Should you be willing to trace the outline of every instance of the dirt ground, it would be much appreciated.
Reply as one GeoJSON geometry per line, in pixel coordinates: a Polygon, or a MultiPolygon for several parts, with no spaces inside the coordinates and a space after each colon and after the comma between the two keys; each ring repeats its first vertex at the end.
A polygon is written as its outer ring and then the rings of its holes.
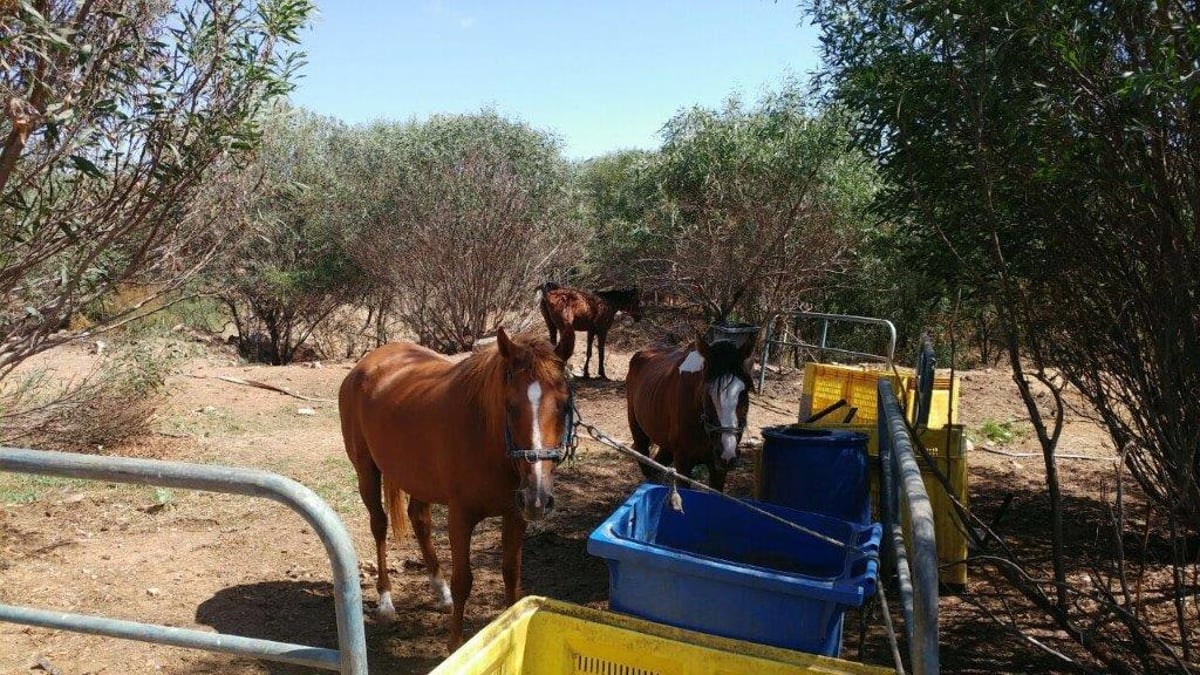
{"type": "MultiPolygon", "coordinates": [[[[336,646],[329,567],[318,539],[299,517],[273,502],[213,494],[0,474],[0,602],[332,647],[336,646]]],[[[193,359],[168,381],[169,396],[153,424],[158,433],[121,454],[253,467],[280,473],[311,487],[333,506],[352,534],[359,557],[372,671],[390,673],[426,673],[445,657],[446,614],[436,608],[413,542],[392,543],[393,580],[399,621],[386,625],[374,622],[373,550],[365,511],[358,499],[353,473],[342,449],[335,402],[311,402],[215,379],[219,374],[257,380],[330,401],[351,363],[279,367],[240,365],[231,354],[215,351],[193,359]]],[[[604,563],[586,554],[586,537],[643,479],[633,462],[586,439],[574,464],[561,466],[556,479],[557,511],[527,532],[522,582],[524,592],[605,608],[608,578],[604,563]]],[[[0,623],[0,673],[292,673],[306,670],[242,658],[0,623]]],[[[943,598],[943,662],[948,672],[1048,670],[1054,667],[1022,641],[1007,636],[974,607],[992,588],[973,575],[967,594],[943,598]]],[[[969,457],[972,505],[989,520],[1007,494],[1015,495],[999,528],[1020,537],[1039,538],[1041,459],[1014,458],[978,451],[969,457]]],[[[1061,451],[1098,458],[1062,463],[1067,497],[1096,502],[1112,473],[1112,452],[1098,429],[1086,421],[1069,421],[1061,451]]],[[[1019,429],[1024,412],[1007,371],[963,372],[962,421],[972,430],[991,420],[1019,429]]],[[[484,521],[473,540],[474,590],[467,607],[467,632],[473,634],[503,610],[498,521],[484,521]]],[[[629,351],[608,354],[609,382],[581,381],[577,398],[583,419],[626,439],[623,382],[629,351]]],[[[794,420],[800,379],[794,374],[772,377],[751,408],[750,429],[794,420]]],[[[877,615],[871,615],[865,643],[859,644],[857,614],[848,615],[844,656],[889,665],[890,658],[877,615]]],[[[73,345],[41,359],[65,376],[88,368],[95,357],[73,345]]],[[[749,461],[731,477],[731,493],[751,494],[749,461]]],[[[1014,452],[1035,451],[1033,439],[1019,434],[1004,449],[1014,452]]],[[[434,537],[444,563],[450,559],[445,531],[439,527],[434,537]]],[[[748,456],[760,441],[750,432],[748,456]]]]}

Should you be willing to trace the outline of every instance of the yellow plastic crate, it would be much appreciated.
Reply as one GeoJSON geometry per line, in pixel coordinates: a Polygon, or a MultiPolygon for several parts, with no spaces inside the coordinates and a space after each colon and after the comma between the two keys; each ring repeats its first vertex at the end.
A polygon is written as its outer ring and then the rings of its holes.
{"type": "MultiPolygon", "coordinates": [[[[941,483],[918,454],[924,481],[934,515],[936,542],[939,560],[942,565],[964,561],[968,554],[968,543],[952,501],[941,483]]],[[[964,506],[968,505],[968,479],[964,429],[961,425],[946,425],[939,429],[927,429],[921,433],[922,443],[933,458],[939,470],[948,477],[955,495],[964,506]]],[[[836,429],[863,433],[868,436],[869,480],[873,508],[878,514],[879,464],[877,460],[879,453],[877,424],[846,424],[822,421],[796,425],[801,428],[820,429],[836,429]]],[[[961,588],[967,585],[967,567],[964,563],[941,567],[939,577],[942,583],[961,588]]],[[[762,485],[761,451],[755,454],[754,466],[755,486],[762,485]]]]}
{"type": "Polygon", "coordinates": [[[842,399],[847,402],[847,406],[831,413],[827,420],[842,420],[850,407],[859,409],[851,423],[860,424],[869,424],[877,421],[877,383],[882,376],[891,379],[895,391],[904,391],[907,387],[908,378],[876,368],[827,364],[811,362],[805,366],[800,408],[800,420],[805,419],[814,412],[818,412],[842,399]]]}
{"type": "Polygon", "coordinates": [[[888,669],[721,638],[531,595],[515,604],[448,657],[430,675],[724,675],[745,674],[779,675],[796,673],[855,674],[894,673],[888,669]]]}
{"type": "MultiPolygon", "coordinates": [[[[915,371],[910,368],[885,369],[879,366],[849,366],[809,362],[805,367],[801,398],[799,422],[843,398],[848,406],[831,413],[824,421],[842,420],[850,407],[859,408],[851,424],[873,424],[877,419],[877,389],[879,378],[887,377],[897,393],[904,392],[905,409],[910,415],[915,409],[915,371]]],[[[928,428],[937,429],[949,424],[957,424],[961,381],[956,375],[952,384],[949,376],[942,375],[934,377],[928,428]]]]}

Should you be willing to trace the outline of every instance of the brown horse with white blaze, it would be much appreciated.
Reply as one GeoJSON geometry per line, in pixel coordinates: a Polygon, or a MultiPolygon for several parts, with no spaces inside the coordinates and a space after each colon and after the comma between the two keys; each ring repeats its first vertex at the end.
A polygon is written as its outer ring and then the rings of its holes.
{"type": "MultiPolygon", "coordinates": [[[[641,350],[632,357],[626,379],[627,411],[634,448],[648,457],[651,443],[659,446],[655,460],[662,464],[671,465],[681,474],[688,475],[696,465],[708,465],[709,486],[723,491],[726,472],[735,465],[739,455],[738,449],[746,424],[752,380],[748,359],[753,355],[754,341],[749,341],[741,347],[730,341],[720,340],[708,343],[699,337],[691,347],[657,346],[641,350]]],[[[658,478],[653,470],[641,465],[648,480],[658,478]]]]}
{"type": "Polygon", "coordinates": [[[440,354],[411,343],[388,344],[367,354],[347,375],[338,394],[345,449],[356,470],[360,495],[367,509],[376,546],[380,619],[389,621],[395,617],[388,572],[386,541],[389,516],[396,539],[401,540],[409,521],[426,564],[430,582],[441,607],[452,605],[449,640],[451,651],[462,642],[463,609],[471,590],[470,541],[475,526],[485,517],[502,516],[502,571],[508,604],[518,600],[522,542],[527,523],[542,518],[554,508],[553,479],[555,468],[573,446],[573,407],[566,367],[545,339],[526,336],[510,337],[501,329],[496,344],[456,364],[440,354]],[[450,587],[443,581],[431,536],[431,504],[447,504],[452,570],[450,587]]]}
{"type": "Polygon", "coordinates": [[[553,282],[547,282],[538,287],[542,294],[540,308],[548,329],[550,341],[556,345],[556,351],[564,361],[568,361],[573,353],[575,341],[575,331],[587,331],[587,348],[582,377],[587,380],[594,339],[597,343],[599,366],[599,379],[607,379],[604,366],[607,335],[614,321],[617,312],[625,312],[638,322],[642,316],[638,288],[596,291],[592,292],[561,286],[553,282]]]}

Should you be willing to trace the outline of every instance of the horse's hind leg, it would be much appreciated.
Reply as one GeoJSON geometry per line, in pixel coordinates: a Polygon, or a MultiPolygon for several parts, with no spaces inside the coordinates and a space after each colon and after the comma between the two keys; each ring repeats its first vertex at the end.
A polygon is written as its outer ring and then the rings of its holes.
{"type": "Polygon", "coordinates": [[[520,514],[510,513],[503,516],[502,543],[503,556],[502,561],[502,573],[505,586],[506,604],[511,605],[521,597],[520,581],[523,538],[528,524],[520,514]]]}
{"type": "Polygon", "coordinates": [[[376,545],[377,563],[377,589],[379,598],[378,617],[381,621],[390,621],[395,619],[396,613],[391,597],[391,587],[387,559],[387,544],[388,516],[382,501],[382,481],[380,469],[364,454],[364,459],[355,466],[358,482],[360,496],[369,513],[371,530],[376,545]]]}
{"type": "Polygon", "coordinates": [[[452,603],[450,589],[441,574],[439,561],[432,540],[432,518],[430,504],[410,498],[407,512],[413,529],[414,535],[423,557],[429,577],[429,584],[435,595],[439,608],[444,609],[449,608],[452,603]]]}
{"type": "MultiPolygon", "coordinates": [[[[628,416],[628,420],[631,433],[633,439],[632,444],[635,450],[646,457],[650,457],[650,450],[651,440],[636,420],[631,411],[628,416]]],[[[657,480],[659,473],[646,464],[638,461],[638,465],[646,479],[652,481],[657,480]]]]}

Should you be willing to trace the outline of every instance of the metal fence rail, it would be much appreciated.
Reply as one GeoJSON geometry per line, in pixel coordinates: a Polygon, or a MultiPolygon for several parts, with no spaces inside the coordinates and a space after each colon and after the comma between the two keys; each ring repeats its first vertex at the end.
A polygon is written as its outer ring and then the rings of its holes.
{"type": "Polygon", "coordinates": [[[780,347],[790,346],[817,350],[819,356],[826,352],[859,357],[885,363],[889,369],[893,364],[897,335],[894,324],[888,320],[869,317],[811,312],[797,311],[793,312],[779,312],[772,315],[766,324],[762,345],[758,386],[759,392],[763,389],[765,382],[766,367],[769,362],[772,345],[780,347]],[[828,330],[831,322],[853,323],[880,326],[888,336],[887,354],[877,354],[833,347],[828,345],[828,330]],[[809,343],[798,337],[794,340],[789,339],[788,328],[798,319],[821,321],[821,335],[819,343],[809,343]],[[775,325],[784,319],[782,336],[776,337],[775,325]]]}
{"type": "Polygon", "coordinates": [[[0,604],[1,621],[249,656],[329,670],[337,670],[346,675],[365,675],[368,671],[357,560],[352,540],[336,513],[318,496],[300,483],[273,473],[250,469],[117,457],[101,457],[56,452],[0,447],[0,471],[14,472],[198,490],[267,498],[284,504],[301,515],[319,536],[332,563],[335,608],[339,649],[335,650],[187,629],[0,604]]]}
{"type": "Polygon", "coordinates": [[[880,378],[878,385],[878,432],[881,468],[880,508],[886,540],[890,536],[892,547],[884,547],[885,553],[892,553],[884,559],[895,566],[901,594],[905,633],[908,641],[912,670],[919,675],[935,675],[939,670],[938,627],[938,562],[933,511],[913,448],[913,442],[903,411],[888,379],[880,378]],[[906,546],[905,528],[910,545],[906,546]]]}

